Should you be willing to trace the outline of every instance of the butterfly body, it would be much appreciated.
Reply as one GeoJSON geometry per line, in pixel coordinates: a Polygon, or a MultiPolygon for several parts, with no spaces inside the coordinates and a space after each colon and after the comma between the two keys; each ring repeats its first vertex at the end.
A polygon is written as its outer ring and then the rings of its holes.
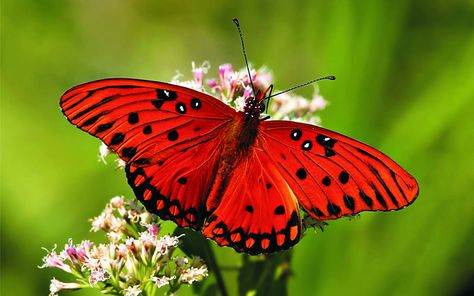
{"type": "Polygon", "coordinates": [[[212,185],[210,194],[207,199],[207,211],[210,212],[217,207],[231,175],[240,162],[248,156],[250,149],[256,149],[257,145],[255,143],[258,134],[259,116],[255,116],[255,112],[250,113],[246,112],[236,112],[234,119],[229,125],[228,129],[223,131],[223,136],[224,140],[218,157],[216,178],[212,185]]]}
{"type": "Polygon", "coordinates": [[[304,211],[318,220],[334,219],[364,211],[387,211],[402,208],[413,202],[418,194],[418,186],[414,178],[383,153],[367,145],[334,132],[312,125],[280,120],[261,121],[260,116],[264,109],[262,96],[248,98],[242,112],[238,112],[217,99],[203,93],[180,86],[158,82],[130,79],[106,79],[83,84],[69,90],[61,97],[61,107],[68,120],[81,129],[100,139],[122,159],[127,163],[126,172],[128,182],[137,197],[149,211],[182,226],[201,230],[205,236],[214,240],[221,246],[229,246],[238,251],[252,254],[273,252],[289,248],[299,241],[302,231],[300,212],[304,211]]]}

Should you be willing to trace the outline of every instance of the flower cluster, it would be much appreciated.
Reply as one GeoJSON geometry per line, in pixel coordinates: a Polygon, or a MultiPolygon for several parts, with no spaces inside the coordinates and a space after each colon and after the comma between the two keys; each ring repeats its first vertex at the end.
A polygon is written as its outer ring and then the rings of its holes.
{"type": "MultiPolygon", "coordinates": [[[[209,72],[210,66],[209,62],[204,62],[200,67],[196,67],[195,63],[192,63],[193,80],[183,81],[179,81],[183,74],[178,74],[172,79],[171,83],[188,87],[203,92],[209,92],[207,88],[210,88],[210,92],[218,98],[234,107],[238,111],[242,111],[246,99],[250,97],[253,93],[248,73],[246,68],[235,71],[232,64],[223,64],[218,67],[218,78],[211,78],[205,79],[205,75],[209,72]]],[[[327,104],[323,97],[319,95],[318,87],[315,87],[315,91],[311,100],[305,98],[288,92],[274,97],[271,104],[270,109],[273,118],[278,119],[288,119],[315,122],[320,122],[313,113],[325,108],[327,104]]],[[[270,71],[264,67],[257,69],[250,67],[250,72],[255,91],[265,92],[272,83],[273,77],[270,71]]]]}
{"type": "Polygon", "coordinates": [[[179,237],[166,235],[159,237],[160,228],[157,217],[149,213],[134,200],[126,200],[122,197],[113,197],[101,214],[91,220],[92,227],[90,231],[105,231],[109,242],[105,244],[96,244],[90,241],[86,240],[76,244],[70,239],[63,249],[57,253],[55,246],[43,259],[43,264],[40,268],[52,267],[60,269],[76,277],[76,282],[66,283],[53,278],[50,285],[50,295],[56,295],[59,291],[80,289],[91,287],[100,289],[104,293],[131,296],[139,295],[143,292],[147,295],[154,295],[156,289],[167,286],[169,292],[174,292],[183,284],[189,284],[200,280],[208,275],[207,267],[198,257],[192,258],[172,255],[179,245],[179,237]]]}

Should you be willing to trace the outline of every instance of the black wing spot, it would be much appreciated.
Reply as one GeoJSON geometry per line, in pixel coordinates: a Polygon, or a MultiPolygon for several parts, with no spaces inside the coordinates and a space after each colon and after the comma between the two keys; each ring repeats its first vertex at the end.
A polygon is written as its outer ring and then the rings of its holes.
{"type": "Polygon", "coordinates": [[[325,176],[322,180],[323,185],[327,187],[331,185],[331,178],[330,180],[329,176],[325,176]]]}
{"type": "Polygon", "coordinates": [[[152,127],[149,125],[145,126],[143,129],[143,133],[148,135],[149,134],[153,133],[152,132],[152,127]]]}
{"type": "Polygon", "coordinates": [[[177,140],[179,136],[177,131],[173,129],[174,130],[171,130],[168,134],[168,140],[173,141],[177,140]]]}
{"type": "Polygon", "coordinates": [[[302,180],[306,178],[307,176],[307,174],[304,168],[301,168],[297,170],[296,175],[300,180],[302,180]]]}
{"type": "Polygon", "coordinates": [[[245,208],[246,211],[250,213],[253,213],[254,210],[252,206],[251,205],[247,205],[245,208]]]}
{"type": "Polygon", "coordinates": [[[135,147],[126,147],[121,150],[123,156],[127,158],[131,158],[136,154],[137,150],[135,147]]]}
{"type": "Polygon", "coordinates": [[[183,184],[183,185],[187,183],[187,178],[185,177],[180,177],[177,181],[178,183],[183,184]]]}
{"type": "Polygon", "coordinates": [[[337,216],[340,214],[341,210],[339,206],[335,204],[329,202],[327,206],[327,210],[330,215],[337,216]]]}
{"type": "Polygon", "coordinates": [[[373,204],[373,200],[362,191],[359,191],[359,195],[367,206],[370,208],[372,208],[373,204]]]}
{"type": "Polygon", "coordinates": [[[116,96],[111,96],[103,99],[99,102],[78,113],[70,120],[74,121],[79,118],[90,112],[95,109],[107,103],[116,98],[116,96]]]}
{"type": "Polygon", "coordinates": [[[181,114],[186,114],[187,110],[186,112],[186,105],[184,103],[180,102],[176,104],[176,112],[177,112],[181,114]]]}
{"type": "Polygon", "coordinates": [[[285,213],[285,209],[284,209],[283,205],[280,205],[276,207],[274,211],[275,215],[283,215],[285,213]]]}
{"type": "Polygon", "coordinates": [[[110,141],[110,145],[117,145],[121,143],[125,139],[125,135],[122,133],[116,133],[112,138],[111,143],[110,141]]]}
{"type": "Polygon", "coordinates": [[[106,113],[104,112],[101,113],[96,115],[90,118],[82,124],[83,127],[88,126],[93,124],[101,117],[106,113]]]}
{"type": "Polygon", "coordinates": [[[195,110],[199,110],[202,106],[201,100],[197,98],[193,98],[191,101],[191,108],[195,110]]]}
{"type": "Polygon", "coordinates": [[[159,89],[156,90],[157,97],[159,100],[168,101],[176,100],[177,96],[176,92],[167,90],[159,89]]]}
{"type": "Polygon", "coordinates": [[[267,189],[269,189],[273,186],[272,185],[271,183],[267,183],[266,186],[267,189]]]}
{"type": "Polygon", "coordinates": [[[109,129],[114,125],[115,122],[116,121],[104,124],[99,125],[96,130],[96,133],[100,133],[105,131],[109,129]]]}
{"type": "Polygon", "coordinates": [[[348,195],[344,195],[344,203],[346,207],[347,208],[352,211],[354,211],[355,207],[355,203],[353,198],[352,197],[348,195]]]}
{"type": "Polygon", "coordinates": [[[313,142],[309,140],[305,140],[302,145],[302,149],[306,151],[307,151],[311,150],[313,145],[312,143],[313,142]]]}
{"type": "Polygon", "coordinates": [[[342,184],[346,184],[349,180],[349,175],[346,171],[342,171],[339,175],[338,180],[339,178],[339,180],[342,184]]]}
{"type": "Polygon", "coordinates": [[[296,141],[300,139],[302,135],[302,133],[300,129],[293,129],[290,133],[290,135],[291,139],[296,141]]]}
{"type": "Polygon", "coordinates": [[[140,158],[136,160],[135,159],[134,163],[139,165],[143,165],[148,164],[150,163],[149,159],[145,158],[140,158]]]}
{"type": "Polygon", "coordinates": [[[161,108],[165,101],[163,100],[152,100],[151,102],[154,106],[155,108],[160,109],[161,109],[161,108]]]}
{"type": "Polygon", "coordinates": [[[134,112],[130,113],[128,117],[128,121],[130,124],[134,124],[138,123],[139,119],[138,113],[137,112],[134,112]]]}
{"type": "Polygon", "coordinates": [[[387,205],[385,200],[381,194],[375,187],[374,185],[373,188],[374,189],[377,201],[386,209],[388,209],[387,205]]]}
{"type": "Polygon", "coordinates": [[[318,135],[316,138],[316,142],[325,148],[325,155],[326,157],[330,157],[336,155],[336,154],[333,149],[333,148],[336,142],[337,144],[337,140],[335,140],[322,134],[318,134],[318,135]]]}
{"type": "Polygon", "coordinates": [[[315,215],[319,217],[323,217],[325,216],[324,214],[319,208],[315,207],[310,210],[315,214],[315,215]]]}

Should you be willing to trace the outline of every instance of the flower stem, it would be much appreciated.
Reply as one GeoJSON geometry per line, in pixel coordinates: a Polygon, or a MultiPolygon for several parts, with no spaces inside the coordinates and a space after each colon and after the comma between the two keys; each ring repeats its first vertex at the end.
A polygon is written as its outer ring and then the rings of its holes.
{"type": "Polygon", "coordinates": [[[206,239],[206,246],[207,244],[206,252],[208,256],[207,257],[209,261],[205,263],[207,263],[211,270],[213,270],[216,278],[217,284],[221,293],[222,296],[227,296],[228,294],[222,274],[220,269],[217,263],[217,260],[212,249],[212,246],[210,245],[210,241],[206,239]]]}

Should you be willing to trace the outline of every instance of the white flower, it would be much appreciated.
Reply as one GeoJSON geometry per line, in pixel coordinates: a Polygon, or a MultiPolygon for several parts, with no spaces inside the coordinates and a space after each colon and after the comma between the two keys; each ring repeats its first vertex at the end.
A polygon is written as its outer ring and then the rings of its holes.
{"type": "Polygon", "coordinates": [[[156,236],[147,231],[143,231],[145,232],[141,232],[140,235],[139,239],[144,246],[149,247],[155,245],[156,241],[156,236]]]}
{"type": "Polygon", "coordinates": [[[208,74],[207,73],[210,67],[210,63],[207,61],[206,61],[199,67],[195,67],[195,64],[196,63],[192,62],[192,71],[194,78],[196,89],[200,90],[201,89],[203,88],[203,84],[204,74],[208,74]]]}
{"type": "Polygon", "coordinates": [[[207,266],[204,265],[198,268],[192,267],[191,267],[183,272],[180,277],[180,280],[185,283],[191,284],[196,281],[198,281],[204,277],[208,276],[208,273],[207,266]]]}
{"type": "Polygon", "coordinates": [[[99,267],[90,271],[89,282],[91,286],[92,286],[98,283],[98,282],[102,282],[105,281],[110,278],[111,275],[110,272],[105,269],[101,267],[99,267]]]}
{"type": "Polygon", "coordinates": [[[166,277],[168,276],[155,277],[157,276],[152,276],[151,279],[159,288],[169,284],[170,281],[175,279],[176,277],[177,276],[166,277]]]}
{"type": "Polygon", "coordinates": [[[102,163],[107,164],[106,160],[104,159],[110,154],[114,152],[106,145],[106,144],[102,142],[100,147],[99,148],[99,162],[104,162],[102,163]]]}
{"type": "Polygon", "coordinates": [[[167,253],[170,248],[176,248],[179,243],[179,238],[184,235],[185,234],[178,236],[172,236],[166,235],[162,237],[158,240],[156,242],[156,246],[157,250],[161,252],[163,255],[167,253]]]}
{"type": "Polygon", "coordinates": [[[91,231],[96,232],[102,229],[105,229],[107,224],[107,219],[109,219],[108,214],[102,213],[99,216],[92,218],[91,223],[91,231]]]}
{"type": "Polygon", "coordinates": [[[61,269],[69,273],[73,272],[72,271],[71,267],[63,262],[66,258],[64,253],[61,255],[57,254],[55,250],[56,248],[56,244],[53,249],[50,251],[44,248],[42,248],[48,252],[48,254],[44,257],[43,258],[43,265],[39,266],[39,268],[54,267],[60,268],[61,269]]]}
{"type": "Polygon", "coordinates": [[[109,203],[110,203],[111,206],[117,209],[122,208],[123,208],[125,204],[124,197],[122,196],[116,196],[112,198],[109,203]]]}
{"type": "MultiPolygon", "coordinates": [[[[144,213],[140,213],[139,216],[140,224],[145,225],[150,223],[153,218],[153,216],[148,212],[142,212],[144,213]]],[[[130,213],[129,214],[130,216],[130,213]]]]}
{"type": "Polygon", "coordinates": [[[181,268],[182,268],[188,264],[189,263],[189,259],[185,257],[178,256],[174,258],[174,260],[177,266],[181,268]]]}
{"type": "Polygon", "coordinates": [[[245,100],[244,96],[239,96],[239,97],[235,99],[234,104],[235,102],[235,110],[238,112],[243,112],[244,110],[245,104],[245,100]]]}
{"type": "Polygon", "coordinates": [[[160,228],[159,224],[153,223],[151,224],[147,224],[145,225],[149,234],[156,237],[158,235],[160,228]]]}
{"type": "Polygon", "coordinates": [[[98,258],[94,258],[90,257],[86,259],[82,266],[83,271],[84,270],[86,269],[88,270],[92,270],[101,267],[101,263],[99,259],[98,258]]]}
{"type": "Polygon", "coordinates": [[[326,108],[327,104],[327,100],[326,102],[323,97],[318,94],[314,94],[316,95],[313,95],[312,99],[309,105],[309,112],[313,112],[321,110],[326,108]]]}
{"type": "Polygon", "coordinates": [[[116,160],[116,168],[117,170],[121,170],[125,169],[125,168],[127,164],[125,161],[119,158],[117,159],[116,160]]]}
{"type": "Polygon", "coordinates": [[[109,226],[111,231],[118,232],[123,232],[123,231],[126,227],[126,222],[124,219],[118,218],[112,215],[111,215],[109,220],[108,221],[109,226]]]}
{"type": "Polygon", "coordinates": [[[49,291],[50,289],[50,296],[55,295],[57,295],[58,292],[62,290],[68,289],[69,290],[77,289],[81,288],[81,285],[77,283],[66,283],[56,280],[58,279],[52,278],[50,284],[49,291]]]}
{"type": "Polygon", "coordinates": [[[142,290],[140,289],[140,285],[133,285],[135,286],[130,286],[125,289],[124,292],[125,296],[139,296],[137,295],[141,294],[142,290]]]}
{"type": "Polygon", "coordinates": [[[90,253],[92,245],[92,243],[88,240],[84,240],[78,245],[76,245],[76,255],[79,261],[83,262],[88,258],[90,257],[90,253]]]}
{"type": "Polygon", "coordinates": [[[128,247],[124,244],[119,244],[117,247],[117,256],[120,258],[127,256],[127,255],[129,251],[128,247]]]}
{"type": "Polygon", "coordinates": [[[256,74],[254,79],[253,82],[255,87],[261,89],[267,89],[271,84],[273,80],[273,76],[271,72],[264,66],[259,69],[256,74]]]}
{"type": "Polygon", "coordinates": [[[109,233],[108,231],[106,235],[110,242],[111,241],[113,243],[117,243],[121,241],[123,237],[123,233],[121,232],[110,231],[109,233]]]}

